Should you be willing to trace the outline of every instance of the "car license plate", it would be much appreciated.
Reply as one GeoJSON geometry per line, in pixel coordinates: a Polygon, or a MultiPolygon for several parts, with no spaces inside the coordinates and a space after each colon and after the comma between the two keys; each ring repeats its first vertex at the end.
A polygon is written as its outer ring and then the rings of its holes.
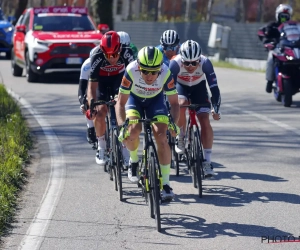
{"type": "Polygon", "coordinates": [[[81,64],[82,63],[82,59],[81,58],[77,58],[73,57],[75,58],[66,58],[66,64],[81,64]]]}

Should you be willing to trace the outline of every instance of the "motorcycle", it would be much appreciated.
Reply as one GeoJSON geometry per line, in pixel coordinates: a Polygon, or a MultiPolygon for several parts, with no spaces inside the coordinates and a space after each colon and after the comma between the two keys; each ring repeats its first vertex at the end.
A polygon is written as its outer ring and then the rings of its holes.
{"type": "Polygon", "coordinates": [[[300,92],[300,28],[300,24],[293,21],[282,23],[278,28],[281,35],[279,41],[268,40],[264,31],[264,28],[260,28],[257,34],[260,40],[263,41],[264,39],[264,46],[267,51],[273,50],[273,58],[275,70],[275,83],[273,83],[273,90],[274,96],[277,101],[282,103],[285,107],[290,107],[292,104],[292,96],[299,92],[300,92]]]}

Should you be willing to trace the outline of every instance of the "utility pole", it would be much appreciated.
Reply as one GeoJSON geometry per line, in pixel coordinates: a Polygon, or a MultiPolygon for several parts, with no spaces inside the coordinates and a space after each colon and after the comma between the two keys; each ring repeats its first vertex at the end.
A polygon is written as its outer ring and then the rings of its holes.
{"type": "Polygon", "coordinates": [[[186,0],[186,4],[185,17],[185,21],[188,22],[190,21],[191,5],[191,0],[186,0]]]}
{"type": "Polygon", "coordinates": [[[258,7],[258,8],[257,22],[262,22],[263,12],[263,10],[264,0],[259,0],[258,7]]]}
{"type": "Polygon", "coordinates": [[[211,19],[212,5],[213,7],[214,0],[209,0],[208,3],[207,10],[206,21],[210,21],[211,19]]]}

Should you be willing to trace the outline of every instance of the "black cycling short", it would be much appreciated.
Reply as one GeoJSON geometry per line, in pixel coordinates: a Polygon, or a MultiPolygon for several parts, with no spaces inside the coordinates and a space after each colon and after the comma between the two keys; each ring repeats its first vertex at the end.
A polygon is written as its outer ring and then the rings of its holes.
{"type": "MultiPolygon", "coordinates": [[[[177,82],[176,84],[176,88],[178,93],[178,97],[179,99],[183,99],[190,100],[191,104],[208,104],[210,103],[208,93],[206,86],[206,81],[202,81],[198,84],[193,86],[189,86],[183,85],[177,82]]],[[[210,113],[211,109],[207,107],[199,107],[196,111],[197,115],[199,113],[210,113]]]]}
{"type": "Polygon", "coordinates": [[[122,78],[123,75],[121,75],[117,77],[109,77],[111,78],[109,82],[109,78],[105,81],[100,80],[98,84],[97,93],[97,100],[108,101],[110,100],[110,95],[114,96],[113,97],[118,94],[122,78]]]}

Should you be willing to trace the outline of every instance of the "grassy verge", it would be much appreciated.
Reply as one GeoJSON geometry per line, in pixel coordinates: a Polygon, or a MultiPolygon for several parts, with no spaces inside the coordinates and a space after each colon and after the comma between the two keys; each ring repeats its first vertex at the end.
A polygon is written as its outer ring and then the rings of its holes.
{"type": "Polygon", "coordinates": [[[6,225],[11,222],[15,209],[18,191],[20,190],[25,180],[25,172],[24,167],[25,163],[28,159],[28,151],[32,144],[28,128],[17,104],[7,92],[3,85],[0,83],[0,159],[0,236],[2,235],[6,225]]]}
{"type": "Polygon", "coordinates": [[[215,67],[228,68],[242,70],[248,71],[261,72],[266,72],[263,70],[257,70],[249,68],[242,67],[231,63],[230,62],[222,61],[212,61],[213,66],[215,67]]]}

